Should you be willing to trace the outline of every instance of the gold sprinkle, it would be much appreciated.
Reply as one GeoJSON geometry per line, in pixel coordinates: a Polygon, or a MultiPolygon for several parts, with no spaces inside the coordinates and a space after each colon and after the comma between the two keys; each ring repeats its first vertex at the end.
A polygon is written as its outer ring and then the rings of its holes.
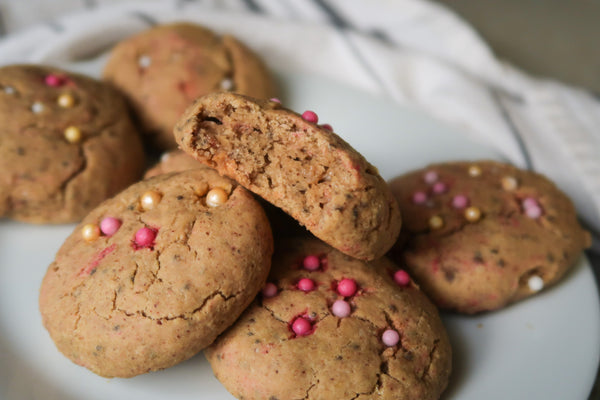
{"type": "Polygon", "coordinates": [[[472,177],[477,177],[481,175],[482,173],[482,171],[480,167],[476,165],[471,165],[468,170],[468,174],[472,177]]]}
{"type": "Polygon", "coordinates": [[[64,136],[67,141],[71,143],[76,143],[80,142],[82,138],[82,134],[81,130],[77,127],[73,126],[70,126],[66,128],[64,132],[64,136]]]}
{"type": "Polygon", "coordinates": [[[66,108],[70,108],[74,106],[75,104],[75,100],[73,96],[67,93],[66,94],[62,94],[58,97],[57,102],[60,107],[66,108]]]}
{"type": "Polygon", "coordinates": [[[518,182],[516,178],[511,176],[506,176],[502,178],[501,182],[503,189],[507,191],[511,191],[515,190],[518,186],[518,182]]]}
{"type": "Polygon", "coordinates": [[[467,208],[466,208],[464,212],[464,215],[467,221],[471,222],[475,222],[479,220],[481,217],[481,211],[476,207],[472,206],[467,208]]]}
{"type": "Polygon", "coordinates": [[[157,206],[160,202],[162,198],[162,196],[159,192],[153,191],[149,191],[144,193],[141,197],[140,202],[142,209],[145,211],[151,210],[157,206]]]}
{"type": "Polygon", "coordinates": [[[429,224],[430,228],[435,230],[439,229],[443,227],[444,223],[443,219],[439,216],[437,215],[433,215],[429,220],[429,224]]]}
{"type": "Polygon", "coordinates": [[[206,198],[206,204],[211,207],[216,207],[221,205],[227,201],[228,195],[224,189],[220,188],[213,188],[207,193],[206,198]]]}
{"type": "Polygon", "coordinates": [[[196,195],[201,196],[205,196],[209,189],[207,182],[200,182],[196,190],[195,191],[196,195]]]}
{"type": "Polygon", "coordinates": [[[94,224],[87,224],[83,226],[82,231],[82,236],[85,241],[90,242],[94,241],[100,237],[101,232],[99,226],[94,224]]]}

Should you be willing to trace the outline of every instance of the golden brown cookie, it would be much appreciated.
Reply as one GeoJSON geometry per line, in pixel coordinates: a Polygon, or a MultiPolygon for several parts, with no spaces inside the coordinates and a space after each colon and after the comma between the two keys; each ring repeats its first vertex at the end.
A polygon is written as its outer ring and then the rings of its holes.
{"type": "Polygon", "coordinates": [[[200,163],[191,156],[181,150],[173,150],[168,152],[163,153],[158,163],[157,163],[151,168],[146,171],[144,178],[148,178],[154,176],[166,173],[179,172],[191,169],[207,168],[204,164],[200,163]]]}
{"type": "Polygon", "coordinates": [[[582,250],[590,245],[590,236],[578,223],[574,207],[569,198],[544,176],[506,164],[492,161],[452,162],[431,165],[392,180],[390,185],[400,205],[404,218],[403,231],[395,253],[397,261],[408,268],[422,288],[440,307],[466,313],[494,310],[531,295],[558,282],[579,257],[582,250]]]}
{"type": "Polygon", "coordinates": [[[92,211],[66,240],[48,269],[41,286],[39,304],[43,323],[59,350],[74,362],[106,377],[128,377],[169,367],[191,357],[209,344],[242,313],[264,284],[269,270],[273,246],[270,228],[263,211],[248,191],[209,169],[161,175],[135,184],[92,211]]]}
{"type": "Polygon", "coordinates": [[[101,202],[135,181],[142,175],[145,159],[139,135],[132,123],[121,95],[107,85],[91,78],[52,67],[28,65],[12,65],[0,68],[0,186],[0,216],[33,223],[61,223],[78,221],[101,202]]]}
{"type": "Polygon", "coordinates": [[[305,114],[305,118],[273,101],[259,100],[231,93],[214,93],[200,98],[185,112],[174,131],[179,147],[200,161],[216,169],[283,210],[307,228],[313,234],[344,253],[360,259],[371,260],[385,254],[394,243],[400,230],[401,219],[397,204],[386,183],[378,174],[377,169],[340,137],[305,114]]]}
{"type": "Polygon", "coordinates": [[[162,150],[170,149],[175,147],[172,131],[174,125],[185,109],[196,97],[219,90],[228,90],[261,98],[269,98],[275,96],[275,91],[272,77],[260,57],[231,35],[219,36],[204,27],[189,23],[175,23],[155,27],[123,40],[113,48],[103,72],[103,77],[120,89],[130,101],[143,128],[153,144],[162,150]]]}
{"type": "Polygon", "coordinates": [[[317,240],[296,240],[278,243],[269,280],[262,293],[233,326],[226,331],[205,352],[216,376],[235,397],[246,399],[396,399],[419,400],[438,399],[447,384],[451,369],[451,347],[437,310],[406,274],[385,258],[367,263],[348,257],[317,240]]]}

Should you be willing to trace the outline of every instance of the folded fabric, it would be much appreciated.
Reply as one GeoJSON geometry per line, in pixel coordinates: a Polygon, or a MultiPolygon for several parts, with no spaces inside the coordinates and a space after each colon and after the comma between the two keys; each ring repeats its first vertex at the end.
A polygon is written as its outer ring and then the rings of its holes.
{"type": "Polygon", "coordinates": [[[208,0],[198,3],[192,1],[124,2],[105,8],[100,6],[110,0],[92,2],[97,8],[92,19],[84,14],[67,16],[19,34],[0,44],[0,63],[63,60],[86,56],[102,49],[119,38],[155,23],[174,20],[184,8],[189,19],[202,23],[218,31],[229,31],[242,36],[255,49],[278,49],[271,52],[269,62],[279,67],[315,72],[371,92],[387,96],[400,104],[416,105],[435,118],[457,127],[473,140],[492,146],[514,164],[546,174],[572,197],[585,224],[599,237],[600,226],[600,103],[588,92],[553,81],[534,78],[497,59],[489,48],[470,26],[444,7],[424,0],[261,0],[208,0]],[[267,23],[272,29],[263,29],[267,23]]]}

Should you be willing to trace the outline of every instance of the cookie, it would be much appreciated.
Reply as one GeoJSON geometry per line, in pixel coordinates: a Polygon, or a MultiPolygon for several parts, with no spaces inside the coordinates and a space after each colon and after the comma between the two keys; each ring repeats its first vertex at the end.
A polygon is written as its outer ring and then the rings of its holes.
{"type": "Polygon", "coordinates": [[[191,357],[208,345],[241,314],[262,287],[268,274],[273,247],[271,232],[263,211],[248,191],[208,169],[157,176],[135,184],[92,211],[65,241],[48,269],[41,286],[39,304],[43,323],[59,350],[74,362],[104,377],[128,377],[169,367],[191,357]]]}
{"type": "Polygon", "coordinates": [[[173,131],[180,148],[200,161],[216,169],[283,210],[303,225],[313,234],[344,253],[360,259],[371,260],[384,255],[394,243],[400,230],[401,219],[397,203],[378,171],[347,143],[325,126],[318,125],[314,113],[304,113],[304,117],[283,107],[276,101],[259,100],[231,93],[214,93],[199,98],[184,114],[173,131]]]}
{"type": "Polygon", "coordinates": [[[163,153],[158,163],[157,163],[151,168],[146,171],[144,178],[148,178],[154,176],[166,173],[179,172],[191,169],[207,168],[204,164],[200,163],[191,156],[181,150],[173,150],[168,152],[163,153]]]}
{"type": "Polygon", "coordinates": [[[368,263],[346,256],[317,240],[290,240],[277,244],[269,279],[261,294],[232,327],[225,332],[204,352],[216,376],[237,399],[438,399],[447,384],[451,369],[451,350],[446,332],[435,307],[403,271],[384,258],[368,263]]]}
{"type": "Polygon", "coordinates": [[[62,223],[78,221],[101,202],[140,178],[143,172],[145,160],[140,138],[126,110],[125,102],[121,95],[104,83],[91,78],[52,67],[28,65],[13,65],[0,68],[0,199],[0,216],[33,223],[62,223]]]}
{"type": "Polygon", "coordinates": [[[408,268],[422,288],[440,307],[466,313],[473,313],[498,309],[508,304],[532,295],[558,282],[575,263],[583,248],[590,246],[590,236],[578,223],[574,207],[569,198],[544,176],[506,164],[492,161],[439,163],[407,174],[390,181],[390,185],[400,205],[404,218],[401,239],[395,252],[397,262],[408,268]]]}
{"type": "Polygon", "coordinates": [[[201,26],[189,23],[175,23],[155,27],[123,40],[113,48],[103,71],[104,78],[120,89],[128,98],[148,139],[162,151],[176,147],[172,132],[174,125],[185,109],[196,97],[219,90],[228,90],[261,98],[269,98],[275,95],[275,87],[270,73],[260,57],[230,34],[220,36],[201,26]]]}

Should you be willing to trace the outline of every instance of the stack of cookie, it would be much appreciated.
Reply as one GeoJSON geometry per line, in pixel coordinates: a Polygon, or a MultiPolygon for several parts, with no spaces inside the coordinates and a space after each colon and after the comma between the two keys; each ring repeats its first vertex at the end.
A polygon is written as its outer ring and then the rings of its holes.
{"type": "Polygon", "coordinates": [[[491,161],[437,164],[385,182],[373,165],[309,111],[300,114],[282,106],[264,62],[237,40],[188,23],[160,26],[123,41],[114,48],[104,71],[105,83],[62,71],[33,66],[6,67],[0,77],[0,111],[18,116],[0,140],[3,188],[0,212],[15,219],[36,222],[81,221],[59,249],[42,282],[39,300],[43,323],[59,350],[73,361],[104,377],[129,377],[170,367],[204,350],[217,378],[239,399],[323,398],[328,399],[438,399],[449,382],[452,355],[449,340],[437,307],[465,313],[492,311],[558,282],[590,239],[578,223],[570,200],[543,176],[491,161]],[[152,155],[167,151],[139,182],[144,164],[144,147],[152,160],[152,155]]]}

